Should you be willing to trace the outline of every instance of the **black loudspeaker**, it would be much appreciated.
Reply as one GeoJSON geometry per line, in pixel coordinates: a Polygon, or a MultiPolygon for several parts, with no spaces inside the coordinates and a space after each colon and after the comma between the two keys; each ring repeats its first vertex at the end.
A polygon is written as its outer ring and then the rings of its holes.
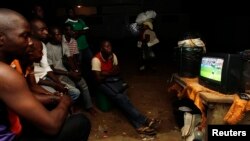
{"type": "Polygon", "coordinates": [[[245,92],[250,94],[250,60],[244,62],[243,71],[242,77],[244,78],[242,78],[243,84],[243,88],[245,92]]]}
{"type": "Polygon", "coordinates": [[[249,93],[250,95],[250,50],[246,50],[242,52],[240,52],[240,54],[243,60],[243,66],[242,75],[241,84],[242,92],[249,93]]]}
{"type": "Polygon", "coordinates": [[[187,77],[192,78],[197,77],[199,74],[201,60],[203,53],[203,48],[199,47],[179,47],[178,49],[177,47],[176,54],[178,66],[178,72],[179,76],[183,77],[187,77]]]}

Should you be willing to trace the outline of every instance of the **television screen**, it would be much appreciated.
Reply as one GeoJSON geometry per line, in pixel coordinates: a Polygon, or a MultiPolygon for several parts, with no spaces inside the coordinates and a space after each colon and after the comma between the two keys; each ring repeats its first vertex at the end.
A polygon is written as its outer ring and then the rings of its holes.
{"type": "Polygon", "coordinates": [[[204,55],[203,56],[201,60],[199,78],[199,83],[204,86],[217,91],[227,94],[231,94],[237,92],[241,89],[241,84],[242,64],[242,60],[239,54],[219,53],[208,53],[204,55]]]}
{"type": "Polygon", "coordinates": [[[201,62],[200,71],[200,76],[211,79],[216,81],[221,82],[222,72],[223,65],[224,59],[220,58],[208,57],[203,57],[201,62]]]}

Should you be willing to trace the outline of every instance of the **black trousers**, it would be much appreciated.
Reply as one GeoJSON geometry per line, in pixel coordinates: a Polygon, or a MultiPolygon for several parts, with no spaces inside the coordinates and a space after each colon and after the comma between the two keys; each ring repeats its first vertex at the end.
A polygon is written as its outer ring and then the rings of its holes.
{"type": "Polygon", "coordinates": [[[67,118],[60,132],[55,136],[49,136],[42,133],[38,129],[33,126],[27,125],[23,127],[23,133],[20,138],[17,139],[17,141],[87,141],[90,133],[91,125],[89,119],[82,114],[74,114],[76,115],[71,115],[71,116],[67,118]]]}

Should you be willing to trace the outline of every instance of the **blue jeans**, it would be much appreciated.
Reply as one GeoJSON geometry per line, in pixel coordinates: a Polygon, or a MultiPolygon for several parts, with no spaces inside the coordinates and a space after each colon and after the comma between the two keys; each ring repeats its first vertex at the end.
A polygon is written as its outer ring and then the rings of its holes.
{"type": "MultiPolygon", "coordinates": [[[[80,95],[80,90],[79,90],[76,88],[74,83],[70,80],[67,80],[70,78],[63,78],[62,77],[61,82],[67,86],[68,88],[68,92],[72,100],[73,101],[75,102],[78,98],[80,95]]],[[[52,93],[55,93],[56,91],[55,89],[50,86],[42,85],[41,85],[43,88],[52,93]]],[[[53,81],[49,78],[45,78],[48,80],[53,81]]]]}
{"type": "Polygon", "coordinates": [[[84,106],[87,110],[88,109],[92,107],[93,107],[93,105],[90,94],[86,81],[82,78],[81,79],[78,83],[77,81],[77,86],[78,86],[82,93],[84,106]]]}
{"type": "Polygon", "coordinates": [[[79,89],[76,88],[75,82],[72,81],[69,77],[62,75],[58,78],[60,79],[62,83],[66,84],[69,89],[69,93],[71,97],[73,100],[74,102],[79,96],[81,92],[83,99],[83,101],[85,109],[89,109],[89,108],[93,107],[93,105],[90,94],[88,88],[88,87],[84,79],[82,77],[81,79],[78,83],[77,81],[77,87],[78,85],[79,89]]]}
{"type": "Polygon", "coordinates": [[[68,87],[68,92],[70,96],[74,102],[77,100],[80,95],[80,93],[81,93],[79,89],[76,88],[74,83],[69,77],[62,75],[60,77],[59,75],[59,80],[68,87]]]}
{"type": "Polygon", "coordinates": [[[125,115],[135,128],[138,128],[142,126],[146,122],[147,118],[147,117],[141,114],[133,105],[126,94],[125,93],[116,93],[111,89],[104,84],[100,84],[99,87],[100,90],[112,100],[112,101],[119,109],[125,115]]]}

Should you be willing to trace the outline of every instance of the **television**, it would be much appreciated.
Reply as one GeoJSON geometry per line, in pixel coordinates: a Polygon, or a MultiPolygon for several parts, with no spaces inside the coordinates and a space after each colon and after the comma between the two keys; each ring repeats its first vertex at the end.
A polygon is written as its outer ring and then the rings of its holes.
{"type": "Polygon", "coordinates": [[[216,91],[218,91],[225,94],[233,94],[241,91],[242,84],[241,81],[242,72],[243,64],[243,60],[242,60],[240,55],[238,54],[222,53],[207,53],[202,56],[200,65],[199,78],[199,84],[216,91]]]}

